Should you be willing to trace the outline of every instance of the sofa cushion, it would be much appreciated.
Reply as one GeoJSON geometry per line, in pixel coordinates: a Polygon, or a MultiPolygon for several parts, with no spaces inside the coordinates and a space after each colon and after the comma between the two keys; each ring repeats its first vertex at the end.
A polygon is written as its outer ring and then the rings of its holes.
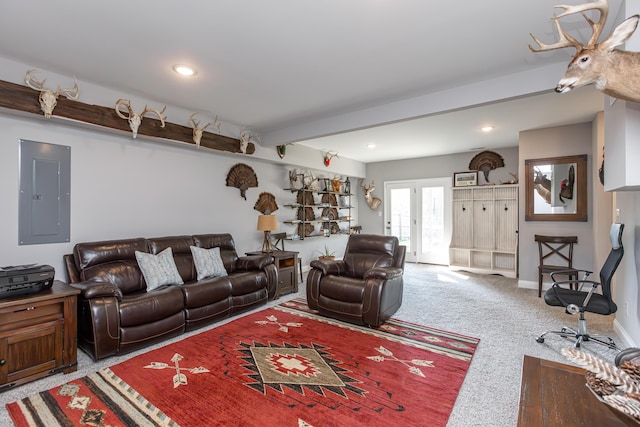
{"type": "Polygon", "coordinates": [[[167,286],[150,292],[146,292],[134,294],[123,297],[119,304],[120,324],[122,328],[141,325],[149,325],[154,322],[163,320],[183,311],[184,307],[184,296],[181,287],[171,286],[167,286]]]}
{"type": "Polygon", "coordinates": [[[193,255],[193,259],[197,273],[197,280],[201,280],[210,277],[218,277],[227,276],[227,273],[220,255],[220,248],[218,247],[207,249],[191,246],[191,251],[193,255]]]}
{"type": "Polygon", "coordinates": [[[174,261],[171,248],[169,247],[161,252],[157,255],[136,251],[135,255],[147,285],[147,292],[151,291],[163,285],[172,284],[183,284],[183,281],[178,271],[174,261]]]}

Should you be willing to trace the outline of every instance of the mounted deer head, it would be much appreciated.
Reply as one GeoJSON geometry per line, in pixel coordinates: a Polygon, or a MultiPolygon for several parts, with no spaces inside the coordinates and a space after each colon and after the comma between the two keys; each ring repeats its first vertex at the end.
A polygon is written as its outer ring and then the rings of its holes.
{"type": "Polygon", "coordinates": [[[369,206],[373,210],[377,210],[377,209],[381,203],[381,199],[373,196],[371,193],[375,190],[375,185],[373,180],[369,187],[364,185],[364,180],[360,179],[360,185],[365,193],[365,198],[369,206]]]}
{"type": "Polygon", "coordinates": [[[554,7],[565,9],[562,13],[553,16],[559,35],[559,41],[552,44],[545,44],[531,34],[538,47],[528,46],[534,52],[547,51],[567,47],[573,47],[578,51],[570,62],[565,73],[554,90],[559,93],[567,92],[575,88],[590,84],[595,84],[596,88],[613,97],[640,103],[640,52],[630,52],[613,49],[623,43],[631,36],[637,27],[640,15],[635,15],[625,20],[601,43],[597,43],[605,24],[608,13],[608,0],[598,0],[593,2],[575,6],[565,5],[558,5],[554,7]],[[561,29],[559,18],[576,13],[581,13],[592,29],[592,36],[585,46],[561,29]],[[588,18],[584,12],[590,10],[599,10],[599,20],[595,22],[588,18]]]}
{"type": "Polygon", "coordinates": [[[161,111],[150,109],[145,105],[144,110],[139,114],[134,111],[131,106],[130,100],[120,99],[116,102],[115,110],[116,114],[120,117],[128,120],[134,140],[137,136],[138,129],[141,123],[143,118],[146,113],[153,113],[157,115],[161,123],[161,127],[165,128],[165,121],[166,117],[162,115],[166,109],[166,105],[161,111]],[[128,116],[125,116],[120,110],[121,106],[127,109],[128,116]]]}
{"type": "Polygon", "coordinates": [[[247,131],[242,131],[240,135],[240,148],[242,153],[245,154],[247,149],[248,145],[252,139],[256,141],[258,143],[260,143],[260,138],[258,134],[253,132],[247,131]]]}
{"type": "Polygon", "coordinates": [[[338,157],[338,153],[336,152],[335,154],[331,152],[327,152],[324,156],[324,163],[325,167],[326,167],[330,166],[331,160],[334,157],[338,157]]]}
{"type": "Polygon", "coordinates": [[[45,79],[41,81],[37,80],[33,75],[37,70],[30,70],[26,73],[24,81],[26,85],[31,88],[40,92],[39,99],[40,107],[44,114],[45,118],[50,118],[54,109],[57,104],[57,99],[59,95],[63,95],[69,99],[75,100],[78,98],[79,92],[77,81],[74,76],[74,87],[66,89],[58,86],[55,92],[44,87],[45,79]]]}
{"type": "Polygon", "coordinates": [[[218,133],[220,132],[220,124],[218,120],[217,115],[213,123],[209,122],[208,124],[201,128],[198,127],[200,122],[195,120],[194,116],[199,113],[193,113],[190,117],[189,122],[193,129],[193,140],[197,147],[200,148],[200,144],[203,133],[205,129],[212,125],[215,127],[218,133]]]}

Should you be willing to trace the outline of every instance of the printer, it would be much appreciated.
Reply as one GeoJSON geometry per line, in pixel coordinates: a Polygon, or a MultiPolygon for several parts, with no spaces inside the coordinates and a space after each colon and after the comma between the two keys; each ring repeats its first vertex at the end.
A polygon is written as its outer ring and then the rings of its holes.
{"type": "Polygon", "coordinates": [[[0,267],[0,299],[36,293],[40,292],[51,287],[53,283],[55,274],[55,270],[51,265],[29,264],[25,265],[0,267]]]}

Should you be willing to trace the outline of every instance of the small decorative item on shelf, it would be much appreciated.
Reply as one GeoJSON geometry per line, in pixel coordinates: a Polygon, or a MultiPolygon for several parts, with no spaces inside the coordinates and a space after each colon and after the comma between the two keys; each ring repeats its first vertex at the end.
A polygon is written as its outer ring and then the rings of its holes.
{"type": "Polygon", "coordinates": [[[334,260],[335,258],[335,252],[330,251],[330,250],[326,244],[323,251],[317,250],[317,251],[320,255],[317,259],[324,260],[334,260]]]}
{"type": "Polygon", "coordinates": [[[636,363],[636,359],[624,361],[617,367],[594,356],[583,352],[575,348],[562,348],[561,353],[569,360],[579,365],[588,371],[585,375],[588,388],[595,394],[602,403],[608,405],[618,417],[629,423],[640,424],[640,364],[636,363]]]}
{"type": "Polygon", "coordinates": [[[315,201],[312,193],[308,191],[304,191],[300,190],[297,194],[297,203],[308,206],[313,206],[315,205],[315,201]]]}
{"type": "Polygon", "coordinates": [[[337,206],[337,199],[335,194],[323,194],[321,198],[321,201],[323,204],[327,204],[331,206],[337,206]]]}
{"type": "Polygon", "coordinates": [[[339,193],[341,192],[342,182],[340,179],[341,178],[335,178],[331,180],[331,181],[333,189],[333,192],[339,193]]]}

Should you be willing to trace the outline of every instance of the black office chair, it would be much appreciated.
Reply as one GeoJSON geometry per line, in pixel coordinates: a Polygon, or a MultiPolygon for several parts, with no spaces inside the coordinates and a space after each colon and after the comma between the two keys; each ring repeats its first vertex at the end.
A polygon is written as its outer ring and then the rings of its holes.
{"type": "Polygon", "coordinates": [[[612,349],[618,350],[613,339],[606,336],[588,334],[586,322],[584,315],[585,311],[603,315],[609,315],[617,312],[617,306],[612,299],[611,292],[611,282],[614,274],[622,259],[624,252],[622,242],[622,234],[625,224],[613,223],[610,230],[610,237],[612,249],[600,272],[600,282],[589,280],[590,271],[576,269],[579,273],[584,275],[582,279],[576,279],[560,281],[555,280],[554,275],[564,272],[555,272],[550,275],[554,282],[551,288],[546,291],[544,295],[545,303],[552,306],[563,306],[568,314],[579,314],[577,330],[564,326],[560,331],[546,331],[535,340],[543,344],[545,335],[552,333],[563,337],[574,336],[577,340],[574,347],[579,348],[582,342],[593,341],[607,346],[612,349]],[[574,285],[578,288],[576,290],[562,286],[574,285]],[[600,288],[601,294],[595,291],[600,288]],[[581,290],[586,287],[589,290],[581,290]]]}

